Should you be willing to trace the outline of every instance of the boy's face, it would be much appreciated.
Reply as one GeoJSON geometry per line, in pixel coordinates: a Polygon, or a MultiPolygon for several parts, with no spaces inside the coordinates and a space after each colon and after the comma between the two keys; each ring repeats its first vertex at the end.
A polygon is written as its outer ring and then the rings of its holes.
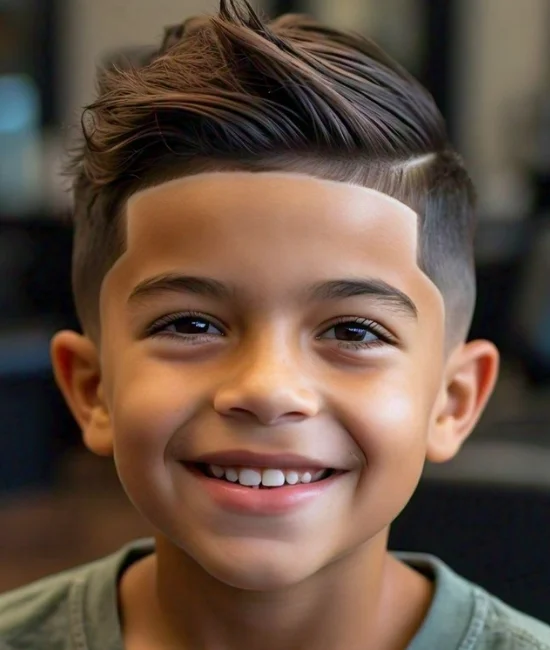
{"type": "Polygon", "coordinates": [[[351,185],[284,173],[222,173],[204,174],[167,183],[134,195],[127,204],[127,249],[104,279],[100,300],[101,344],[95,408],[95,423],[82,422],[89,446],[107,453],[111,444],[120,478],[132,502],[161,533],[219,579],[236,586],[261,589],[296,583],[371,540],[374,545],[414,493],[426,456],[439,460],[452,456],[471,427],[487,396],[478,396],[469,421],[454,429],[456,401],[450,391],[463,345],[445,356],[445,310],[441,293],[417,265],[418,216],[406,206],[382,194],[351,185]],[[243,466],[258,471],[244,474],[280,480],[281,472],[290,481],[327,468],[332,476],[313,483],[271,488],[244,487],[213,475],[211,464],[239,471],[243,466]]]}

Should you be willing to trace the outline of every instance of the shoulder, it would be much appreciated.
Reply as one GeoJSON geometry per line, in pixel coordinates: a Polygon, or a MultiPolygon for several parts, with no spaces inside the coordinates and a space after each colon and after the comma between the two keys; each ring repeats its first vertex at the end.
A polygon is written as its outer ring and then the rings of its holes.
{"type": "Polygon", "coordinates": [[[64,644],[60,638],[61,634],[68,638],[71,622],[70,607],[71,595],[86,579],[88,567],[80,567],[33,583],[24,587],[0,595],[0,650],[24,649],[33,650],[41,647],[45,650],[44,641],[48,639],[49,646],[63,648],[68,647],[68,643],[64,644]]]}
{"type": "Polygon", "coordinates": [[[74,648],[105,647],[100,640],[103,634],[111,634],[113,627],[118,626],[117,597],[117,578],[121,570],[139,556],[153,551],[150,542],[136,542],[125,547],[116,553],[88,564],[45,578],[23,587],[0,595],[0,650],[67,650],[74,648]],[[93,637],[93,644],[87,641],[93,637]]]}
{"type": "Polygon", "coordinates": [[[527,615],[513,608],[481,587],[460,576],[441,560],[431,555],[412,553],[399,553],[398,556],[407,563],[433,579],[436,587],[432,604],[423,625],[409,650],[429,650],[436,648],[463,650],[550,650],[550,626],[527,615]]]}
{"type": "Polygon", "coordinates": [[[485,631],[486,643],[482,646],[483,650],[521,650],[550,650],[550,626],[523,613],[516,610],[480,588],[475,588],[474,593],[482,609],[485,609],[485,631]]]}

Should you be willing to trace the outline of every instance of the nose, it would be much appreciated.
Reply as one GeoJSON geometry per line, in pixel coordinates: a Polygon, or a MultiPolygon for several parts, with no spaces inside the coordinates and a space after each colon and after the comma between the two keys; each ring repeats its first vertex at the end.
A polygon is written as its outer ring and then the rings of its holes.
{"type": "Polygon", "coordinates": [[[254,420],[266,426],[305,419],[315,416],[320,411],[320,397],[300,371],[296,362],[283,357],[277,350],[267,350],[265,346],[254,354],[249,351],[244,355],[247,361],[238,367],[227,382],[218,389],[214,398],[214,409],[224,416],[246,420],[254,420]]]}

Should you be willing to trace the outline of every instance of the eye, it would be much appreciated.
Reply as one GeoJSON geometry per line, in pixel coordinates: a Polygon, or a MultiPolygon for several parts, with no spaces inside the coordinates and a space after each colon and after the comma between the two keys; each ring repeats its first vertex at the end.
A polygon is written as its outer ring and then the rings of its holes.
{"type": "Polygon", "coordinates": [[[147,332],[147,336],[170,336],[195,341],[213,337],[226,336],[220,327],[209,318],[202,314],[196,313],[181,313],[168,315],[159,319],[152,324],[147,332]]]}
{"type": "Polygon", "coordinates": [[[338,321],[316,338],[321,339],[330,339],[338,341],[340,347],[349,348],[367,348],[394,342],[393,337],[383,328],[378,323],[365,319],[361,319],[345,317],[338,321]]]}

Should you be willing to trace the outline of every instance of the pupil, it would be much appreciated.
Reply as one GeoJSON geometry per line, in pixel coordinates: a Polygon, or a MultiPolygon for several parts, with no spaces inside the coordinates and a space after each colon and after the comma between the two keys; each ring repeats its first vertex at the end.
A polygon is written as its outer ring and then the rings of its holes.
{"type": "Polygon", "coordinates": [[[203,320],[186,318],[182,318],[175,326],[178,332],[186,334],[198,334],[206,332],[208,329],[208,323],[203,320]]]}
{"type": "Polygon", "coordinates": [[[344,324],[340,324],[335,327],[336,338],[340,340],[353,341],[363,341],[365,334],[365,330],[362,328],[344,324]]]}

